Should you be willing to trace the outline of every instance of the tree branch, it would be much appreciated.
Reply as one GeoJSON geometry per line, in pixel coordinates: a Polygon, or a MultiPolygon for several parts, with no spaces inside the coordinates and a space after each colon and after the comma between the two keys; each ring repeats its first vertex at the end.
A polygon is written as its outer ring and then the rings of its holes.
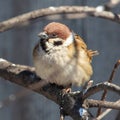
{"type": "MultiPolygon", "coordinates": [[[[0,77],[4,78],[4,80],[8,80],[12,82],[27,88],[32,90],[38,93],[43,95],[49,99],[50,99],[59,105],[61,104],[60,94],[61,94],[63,87],[58,86],[54,84],[50,84],[46,83],[42,85],[40,84],[44,83],[44,80],[42,80],[36,76],[34,68],[32,67],[20,65],[17,65],[9,62],[3,59],[0,59],[0,77]]],[[[106,108],[119,109],[120,109],[120,105],[116,106],[113,102],[109,102],[103,101],[105,102],[95,100],[91,100],[89,99],[84,101],[83,96],[84,96],[82,93],[78,92],[72,92],[74,93],[66,94],[63,97],[63,108],[65,112],[66,113],[72,117],[73,119],[77,120],[81,120],[82,118],[80,110],[83,109],[84,106],[95,107],[101,106],[106,108]]],[[[112,83],[111,90],[113,90],[115,92],[120,93],[120,87],[113,84],[112,83]]],[[[107,84],[103,84],[103,86],[101,90],[108,89],[104,87],[107,86],[107,84]]],[[[89,93],[92,89],[92,88],[90,89],[89,87],[89,93]]],[[[89,118],[90,116],[92,120],[92,118],[88,112],[89,118]]],[[[108,85],[109,87],[108,88],[110,89],[110,86],[108,85]]],[[[93,88],[95,88],[94,86],[93,88]]],[[[87,96],[89,96],[88,94],[87,96]]],[[[94,92],[94,89],[93,90],[94,92]]]]}
{"type": "MultiPolygon", "coordinates": [[[[43,95],[49,99],[60,105],[61,103],[60,95],[62,90],[62,88],[57,86],[58,85],[50,84],[46,84],[46,85],[39,88],[40,83],[43,81],[44,80],[42,80],[36,76],[34,69],[34,68],[27,66],[13,64],[3,59],[0,59],[0,77],[4,78],[4,80],[9,80],[9,81],[17,84],[32,90],[38,93],[43,95]],[[36,88],[38,89],[35,89],[36,88]]],[[[66,114],[70,115],[73,119],[77,120],[81,120],[81,117],[79,113],[79,107],[83,105],[79,104],[76,105],[76,99],[68,95],[65,95],[63,99],[64,99],[64,104],[63,108],[66,114]]]]}
{"type": "MultiPolygon", "coordinates": [[[[104,117],[109,113],[113,110],[112,109],[108,109],[106,110],[100,114],[97,118],[97,120],[100,120],[104,117]]],[[[114,104],[119,105],[120,104],[120,100],[119,100],[115,102],[114,103],[114,104]]]]}
{"type": "MultiPolygon", "coordinates": [[[[120,14],[118,14],[118,15],[111,12],[106,11],[102,10],[102,11],[96,7],[97,8],[85,6],[62,6],[60,7],[51,7],[43,9],[39,9],[28,13],[23,14],[13,18],[7,20],[0,23],[0,32],[2,32],[15,27],[19,25],[21,25],[25,23],[29,23],[29,22],[38,18],[52,15],[61,14],[84,14],[84,17],[91,16],[98,17],[114,21],[120,23],[120,14]]],[[[79,15],[78,17],[80,17],[79,15]]]]}
{"type": "Polygon", "coordinates": [[[83,99],[85,99],[98,92],[104,90],[108,90],[113,91],[119,95],[120,95],[120,87],[114,84],[107,82],[103,82],[105,83],[99,83],[94,86],[89,88],[85,94],[84,93],[83,99]]]}
{"type": "MultiPolygon", "coordinates": [[[[94,100],[90,99],[88,101],[88,106],[91,107],[99,107],[100,106],[104,108],[108,108],[108,107],[112,109],[116,109],[120,110],[120,104],[114,104],[116,103],[114,102],[110,102],[98,100],[94,100]]],[[[120,99],[119,102],[120,103],[120,99]]],[[[87,103],[86,102],[86,104],[87,104],[87,103]]]]}
{"type": "MultiPolygon", "coordinates": [[[[112,71],[109,79],[108,82],[111,83],[115,75],[115,71],[116,73],[118,66],[119,68],[120,62],[120,60],[118,60],[114,66],[113,70],[112,71]]],[[[104,91],[102,95],[101,100],[104,101],[107,95],[107,89],[105,90],[104,91]]],[[[102,108],[100,107],[99,106],[97,116],[99,116],[102,112],[102,108]]]]}

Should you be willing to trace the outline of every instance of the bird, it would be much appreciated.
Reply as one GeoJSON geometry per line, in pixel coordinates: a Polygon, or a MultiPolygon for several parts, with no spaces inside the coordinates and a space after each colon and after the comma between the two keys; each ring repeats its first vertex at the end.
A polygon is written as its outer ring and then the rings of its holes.
{"type": "Polygon", "coordinates": [[[33,62],[35,67],[35,71],[37,75],[47,82],[55,84],[59,86],[63,86],[67,88],[69,86],[84,86],[90,79],[93,73],[93,69],[91,64],[92,60],[92,57],[97,54],[97,51],[90,50],[88,49],[86,44],[80,36],[72,31],[68,26],[62,23],[56,22],[52,22],[48,24],[47,24],[39,34],[38,33],[39,39],[36,45],[34,46],[33,51],[33,62]]]}

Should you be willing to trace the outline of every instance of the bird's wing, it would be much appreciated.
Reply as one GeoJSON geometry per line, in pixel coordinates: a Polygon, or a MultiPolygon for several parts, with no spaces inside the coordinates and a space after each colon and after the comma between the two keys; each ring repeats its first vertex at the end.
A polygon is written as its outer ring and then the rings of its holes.
{"type": "Polygon", "coordinates": [[[98,55],[98,51],[94,51],[90,49],[89,51],[87,48],[87,46],[83,40],[79,35],[75,34],[74,39],[75,37],[75,41],[77,41],[79,43],[77,47],[78,49],[82,49],[81,48],[85,50],[88,56],[90,61],[91,61],[93,56],[98,55]]]}

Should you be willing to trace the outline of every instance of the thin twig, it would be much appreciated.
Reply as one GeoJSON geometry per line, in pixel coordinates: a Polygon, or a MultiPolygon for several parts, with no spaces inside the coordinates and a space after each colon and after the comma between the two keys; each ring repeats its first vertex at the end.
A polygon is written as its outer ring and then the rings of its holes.
{"type": "MultiPolygon", "coordinates": [[[[51,7],[43,9],[39,9],[28,13],[23,14],[13,18],[7,20],[0,23],[0,32],[2,32],[15,27],[18,26],[23,25],[25,25],[23,24],[28,25],[30,21],[36,20],[37,18],[49,16],[51,15],[64,14],[64,18],[66,18],[65,14],[84,14],[84,17],[91,16],[98,17],[114,21],[115,22],[116,22],[120,23],[120,14],[115,14],[111,12],[106,11],[102,10],[104,11],[98,11],[100,10],[94,7],[82,6],[61,6],[59,7],[51,7]]],[[[59,17],[59,19],[61,18],[63,17],[59,17]]],[[[80,17],[81,19],[81,16],[80,17]]]]}
{"type": "MultiPolygon", "coordinates": [[[[114,66],[114,67],[111,74],[109,79],[108,82],[111,83],[115,75],[115,73],[117,69],[120,64],[120,60],[118,60],[114,66]]],[[[104,91],[102,95],[101,100],[104,101],[107,95],[107,89],[105,90],[104,91]]],[[[102,110],[102,108],[100,106],[98,109],[97,116],[99,116],[101,114],[102,110]]]]}
{"type": "MultiPolygon", "coordinates": [[[[91,107],[97,107],[101,106],[103,108],[109,108],[113,109],[120,110],[120,104],[115,104],[115,102],[111,102],[98,100],[89,99],[84,102],[87,104],[86,102],[88,102],[88,106],[91,107]]],[[[120,98],[118,101],[120,102],[120,98]]]]}
{"type": "MultiPolygon", "coordinates": [[[[106,110],[97,117],[97,120],[100,120],[105,116],[112,111],[112,109],[108,109],[106,110]]],[[[114,105],[116,105],[120,104],[120,100],[119,100],[115,102],[114,105]]]]}
{"type": "Polygon", "coordinates": [[[109,82],[111,83],[115,75],[115,73],[120,64],[120,60],[118,60],[114,66],[114,67],[110,76],[110,77],[108,81],[109,82]]]}
{"type": "MultiPolygon", "coordinates": [[[[84,95],[83,94],[83,99],[85,99],[89,97],[94,94],[95,94],[100,91],[108,89],[107,90],[113,91],[119,95],[120,95],[120,87],[112,83],[106,82],[103,83],[99,83],[95,85],[88,89],[84,95]]],[[[78,95],[81,93],[77,93],[78,95]]]]}

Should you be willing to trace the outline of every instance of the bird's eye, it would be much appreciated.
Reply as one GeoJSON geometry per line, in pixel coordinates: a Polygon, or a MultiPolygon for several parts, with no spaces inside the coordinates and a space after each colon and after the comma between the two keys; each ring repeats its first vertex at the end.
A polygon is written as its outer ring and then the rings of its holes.
{"type": "Polygon", "coordinates": [[[57,34],[54,33],[50,36],[53,38],[57,37],[57,34]]]}

